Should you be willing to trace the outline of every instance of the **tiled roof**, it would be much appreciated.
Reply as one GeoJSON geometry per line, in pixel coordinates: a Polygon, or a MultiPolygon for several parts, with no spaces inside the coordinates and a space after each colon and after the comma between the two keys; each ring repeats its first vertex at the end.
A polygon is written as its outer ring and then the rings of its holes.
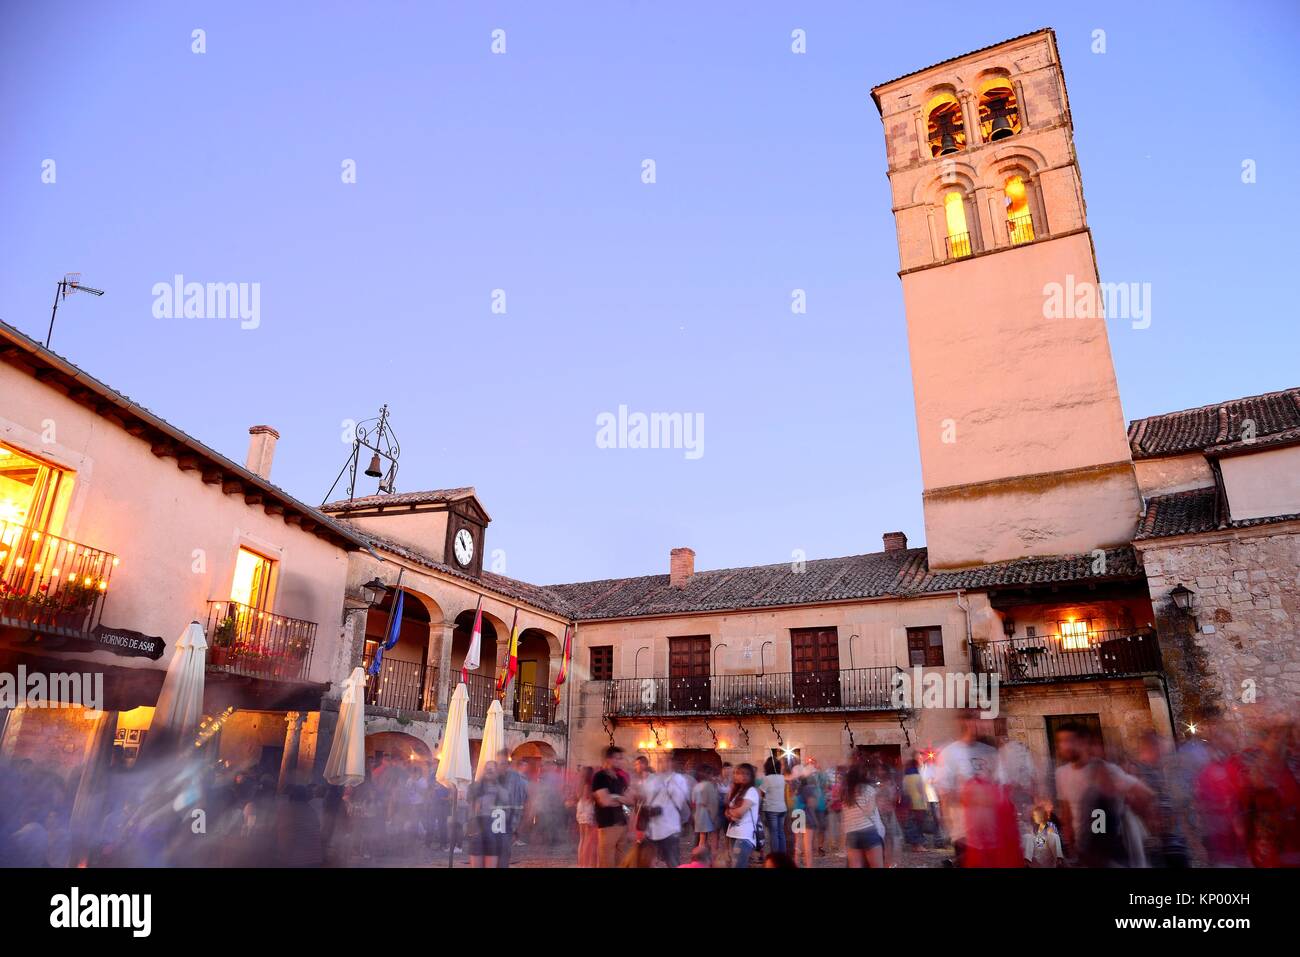
{"type": "Polygon", "coordinates": [[[369,495],[352,499],[339,500],[322,505],[321,510],[325,512],[348,512],[378,506],[394,506],[445,503],[475,496],[475,489],[471,487],[456,488],[369,495]]]}
{"type": "Polygon", "coordinates": [[[390,553],[425,567],[483,587],[508,599],[522,602],[567,618],[572,618],[574,610],[563,597],[545,588],[490,572],[483,572],[477,578],[451,565],[437,560],[422,551],[364,531],[346,520],[341,519],[340,523],[367,537],[373,547],[390,553]]]}
{"type": "Polygon", "coordinates": [[[1216,488],[1209,487],[1150,497],[1146,503],[1146,508],[1134,540],[1139,541],[1181,535],[1187,535],[1225,529],[1241,529],[1276,523],[1300,520],[1300,513],[1239,520],[1226,520],[1220,515],[1216,488]]]}
{"type": "Polygon", "coordinates": [[[1137,577],[1142,571],[1132,547],[1107,550],[1106,572],[1095,573],[1093,555],[1029,558],[956,570],[929,571],[926,548],[919,548],[810,561],[798,572],[789,563],[696,572],[680,590],[671,586],[668,574],[547,586],[545,591],[564,599],[579,620],[653,616],[890,597],[906,598],[962,589],[975,590],[1007,586],[1137,577]]]}
{"type": "Polygon", "coordinates": [[[289,510],[305,516],[327,530],[347,547],[354,548],[364,545],[365,539],[356,530],[345,527],[319,510],[300,501],[270,481],[240,465],[96,378],[66,358],[48,349],[7,323],[0,321],[0,341],[11,343],[16,353],[26,353],[27,359],[68,378],[83,389],[107,401],[107,409],[112,409],[148,427],[150,435],[161,435],[225,473],[235,477],[245,486],[257,489],[289,510]]]}
{"type": "Polygon", "coordinates": [[[1129,424],[1128,435],[1133,458],[1140,459],[1202,451],[1212,447],[1241,441],[1244,424],[1252,421],[1255,440],[1300,427],[1300,387],[1283,390],[1135,420],[1129,424]]]}
{"type": "Polygon", "coordinates": [[[885,87],[891,85],[899,81],[925,72],[934,68],[960,60],[966,57],[981,53],[1009,43],[1013,43],[1039,34],[1046,33],[1050,34],[1054,41],[1055,34],[1053,28],[1041,28],[1017,36],[1002,40],[974,50],[939,61],[928,66],[913,70],[892,79],[873,85],[872,94],[878,108],[880,104],[875,92],[885,87]]]}

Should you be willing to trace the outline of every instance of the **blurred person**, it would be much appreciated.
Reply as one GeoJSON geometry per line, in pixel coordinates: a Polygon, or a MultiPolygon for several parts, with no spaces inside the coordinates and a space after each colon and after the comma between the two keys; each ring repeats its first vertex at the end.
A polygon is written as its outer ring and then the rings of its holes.
{"type": "Polygon", "coordinates": [[[46,863],[51,867],[61,868],[69,866],[69,859],[71,835],[66,814],[56,810],[50,810],[46,816],[44,823],[48,838],[48,849],[46,859],[46,863]]]}
{"type": "Polygon", "coordinates": [[[288,800],[280,804],[276,810],[275,831],[276,865],[282,867],[320,867],[323,859],[320,823],[310,804],[310,792],[306,786],[297,783],[289,789],[288,800]]]}
{"type": "Polygon", "coordinates": [[[1151,826],[1148,832],[1145,851],[1148,862],[1152,867],[1183,868],[1189,866],[1189,851],[1180,822],[1179,799],[1176,793],[1176,776],[1173,772],[1170,749],[1166,748],[1162,739],[1154,730],[1147,730],[1141,736],[1135,758],[1128,770],[1151,791],[1151,826]]]}
{"type": "Polygon", "coordinates": [[[709,765],[702,764],[696,770],[696,782],[692,790],[693,825],[696,836],[696,847],[708,847],[710,851],[710,861],[717,851],[721,820],[719,809],[720,800],[713,770],[709,765]]]}
{"type": "Polygon", "coordinates": [[[965,847],[962,866],[977,868],[1014,868],[1023,866],[1024,835],[1018,821],[1016,809],[1010,797],[1011,789],[998,781],[996,768],[977,763],[973,773],[962,786],[960,792],[960,809],[965,831],[965,847]]]}
{"type": "Polygon", "coordinates": [[[1064,826],[1067,849],[1084,867],[1145,867],[1145,853],[1142,843],[1143,830],[1136,815],[1144,810],[1151,797],[1151,791],[1139,780],[1103,758],[1100,742],[1090,730],[1073,723],[1067,723],[1057,730],[1056,749],[1061,762],[1055,772],[1058,811],[1064,826]]]}
{"type": "Polygon", "coordinates": [[[787,812],[786,794],[787,780],[780,770],[780,765],[776,759],[769,755],[764,762],[764,774],[757,784],[762,797],[762,812],[768,838],[769,853],[785,853],[786,849],[785,823],[787,812]]]}
{"type": "Polygon", "coordinates": [[[1051,820],[1049,807],[1040,803],[1032,809],[1031,816],[1033,829],[1025,844],[1024,857],[1027,866],[1041,868],[1054,868],[1063,867],[1065,863],[1062,846],[1058,830],[1051,820]]]}
{"type": "Polygon", "coordinates": [[[918,762],[913,758],[907,762],[903,776],[902,791],[903,826],[905,842],[910,850],[919,850],[924,844],[924,824],[928,809],[924,780],[921,775],[918,762]]]}
{"type": "Polygon", "coordinates": [[[975,711],[964,711],[958,717],[958,738],[940,750],[937,756],[934,783],[944,827],[954,849],[953,863],[959,867],[964,866],[967,845],[966,824],[962,812],[961,792],[966,782],[977,774],[992,776],[996,768],[997,751],[978,739],[979,725],[975,711]]]}
{"type": "Polygon", "coordinates": [[[1290,723],[1270,718],[1255,733],[1252,743],[1241,752],[1241,763],[1245,773],[1244,807],[1244,840],[1247,857],[1252,866],[1263,868],[1294,867],[1300,864],[1300,785],[1288,764],[1288,745],[1292,731],[1290,723]]]}
{"type": "MultiPolygon", "coordinates": [[[[859,759],[851,763],[844,779],[842,793],[842,818],[848,868],[884,868],[884,829],[877,806],[876,789],[864,762],[859,759]]],[[[812,866],[810,861],[804,866],[812,866]]]]}
{"type": "Polygon", "coordinates": [[[769,853],[764,859],[763,868],[768,869],[798,869],[798,865],[789,854],[783,852],[769,853]]]}
{"type": "Polygon", "coordinates": [[[527,782],[522,774],[511,765],[509,750],[501,749],[497,756],[497,779],[503,795],[506,812],[506,830],[499,845],[498,867],[507,868],[510,862],[512,847],[517,845],[522,846],[522,842],[516,840],[516,835],[528,801],[529,789],[527,782]]]}
{"type": "Polygon", "coordinates": [[[645,838],[653,845],[658,856],[667,867],[677,867],[680,862],[681,833],[684,821],[689,819],[690,786],[685,777],[669,765],[669,758],[665,755],[662,760],[667,766],[657,773],[644,775],[641,790],[645,838]]]}
{"type": "Polygon", "coordinates": [[[0,866],[16,868],[35,868],[48,866],[49,846],[49,834],[43,822],[46,816],[41,807],[34,802],[28,802],[23,805],[17,816],[18,827],[10,834],[6,849],[6,858],[0,862],[0,866]]]}
{"type": "Polygon", "coordinates": [[[692,849],[689,862],[678,866],[681,868],[711,868],[713,865],[713,856],[710,847],[706,844],[698,844],[692,849]]]}
{"type": "Polygon", "coordinates": [[[754,785],[755,769],[748,762],[735,766],[730,790],[727,798],[725,816],[730,823],[727,832],[734,859],[733,867],[737,869],[749,868],[756,842],[761,800],[761,794],[754,785]]]}
{"type": "Polygon", "coordinates": [[[502,845],[511,837],[508,829],[509,795],[506,786],[499,780],[498,763],[489,760],[485,763],[481,773],[467,788],[467,835],[469,842],[469,863],[471,868],[498,868],[502,845]]]}
{"type": "Polygon", "coordinates": [[[627,793],[630,784],[622,771],[624,756],[623,748],[611,744],[605,750],[601,769],[593,776],[592,785],[597,831],[597,849],[598,867],[611,868],[618,864],[619,847],[627,832],[627,809],[633,803],[627,793]]]}
{"type": "Polygon", "coordinates": [[[598,833],[592,784],[595,774],[594,768],[582,767],[579,773],[580,784],[575,807],[575,814],[579,833],[577,855],[577,866],[581,868],[595,868],[598,863],[597,847],[598,833]]]}

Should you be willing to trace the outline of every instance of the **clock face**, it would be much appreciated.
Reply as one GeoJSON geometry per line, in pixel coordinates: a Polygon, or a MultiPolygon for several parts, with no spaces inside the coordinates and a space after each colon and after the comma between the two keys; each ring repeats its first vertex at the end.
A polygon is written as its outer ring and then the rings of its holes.
{"type": "Polygon", "coordinates": [[[454,539],[454,555],[458,563],[464,567],[470,564],[474,555],[474,541],[471,532],[467,529],[460,529],[454,539]]]}

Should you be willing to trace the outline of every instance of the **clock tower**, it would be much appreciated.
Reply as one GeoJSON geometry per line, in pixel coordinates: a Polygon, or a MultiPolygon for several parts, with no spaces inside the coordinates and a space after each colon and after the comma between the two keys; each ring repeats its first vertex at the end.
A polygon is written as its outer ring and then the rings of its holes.
{"type": "Polygon", "coordinates": [[[1054,32],[1043,30],[960,56],[877,86],[871,94],[882,116],[906,312],[923,477],[926,536],[931,567],[957,567],[1030,556],[1082,553],[1131,542],[1141,505],[1097,288],[1097,272],[1072,133],[1072,122],[1054,32]],[[1062,290],[1072,297],[1062,308],[1062,290]]]}

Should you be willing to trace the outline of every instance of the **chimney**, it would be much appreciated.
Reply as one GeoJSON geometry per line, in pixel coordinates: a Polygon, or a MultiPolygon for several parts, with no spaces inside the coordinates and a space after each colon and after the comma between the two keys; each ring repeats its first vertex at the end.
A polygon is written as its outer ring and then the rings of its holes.
{"type": "Polygon", "coordinates": [[[691,548],[685,547],[671,549],[670,557],[670,583],[673,588],[684,588],[694,573],[694,563],[695,553],[691,548]]]}
{"type": "Polygon", "coordinates": [[[907,549],[907,537],[905,533],[898,531],[893,532],[887,532],[883,534],[883,546],[885,552],[901,551],[907,549]]]}
{"type": "Polygon", "coordinates": [[[267,425],[255,425],[249,429],[250,438],[245,468],[269,481],[274,453],[279,434],[275,429],[267,425]]]}

